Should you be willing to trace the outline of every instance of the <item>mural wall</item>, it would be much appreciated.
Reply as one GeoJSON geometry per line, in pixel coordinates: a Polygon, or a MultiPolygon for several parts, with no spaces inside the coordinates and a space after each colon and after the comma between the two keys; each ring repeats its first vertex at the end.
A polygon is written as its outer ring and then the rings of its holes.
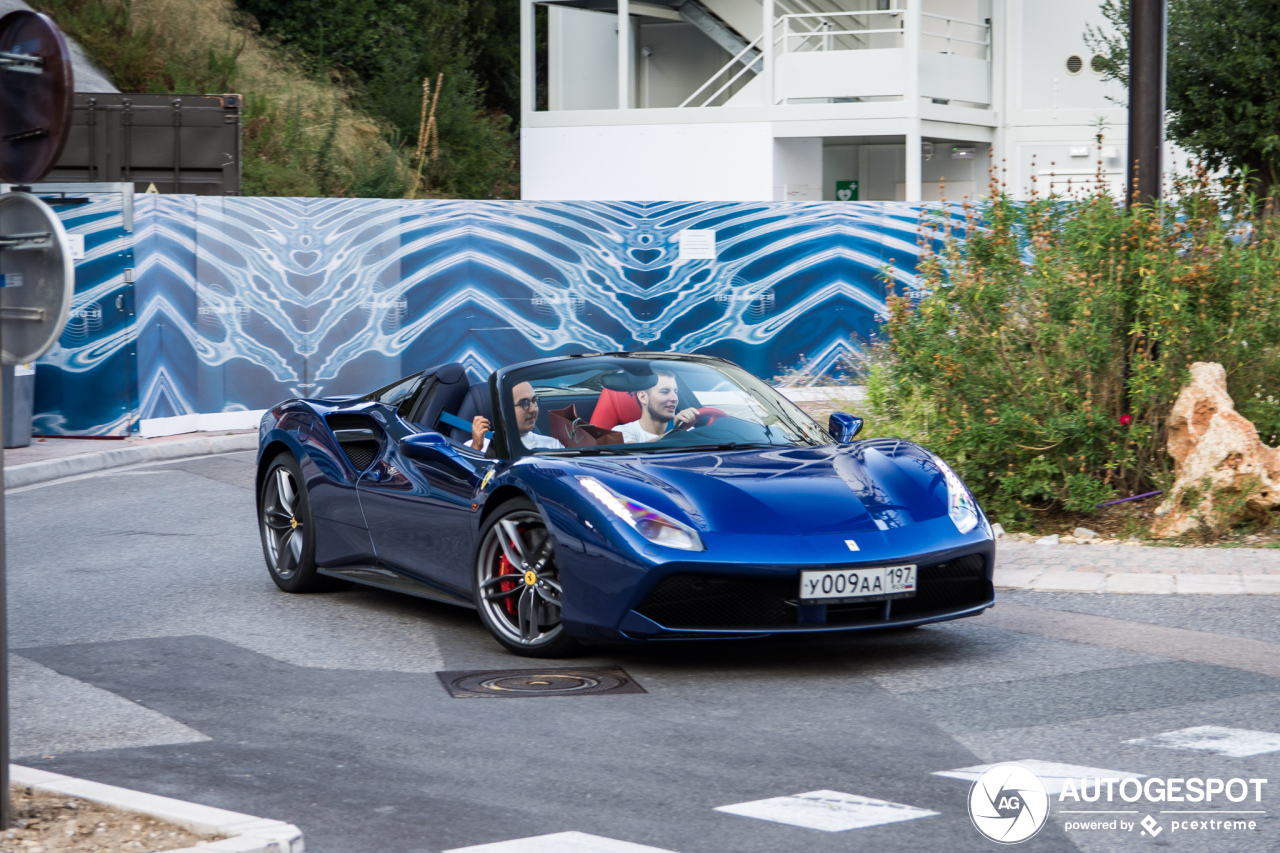
{"type": "Polygon", "coordinates": [[[118,196],[104,196],[62,213],[69,230],[85,234],[91,255],[77,267],[76,320],[37,368],[37,433],[121,435],[152,419],[264,409],[289,396],[321,396],[363,392],[433,364],[461,360],[477,380],[501,365],[552,354],[642,349],[699,352],[727,357],[766,379],[797,369],[811,380],[837,371],[853,340],[870,335],[885,312],[886,272],[899,286],[913,286],[919,206],[895,203],[692,203],[506,202],[235,198],[142,195],[135,197],[133,233],[122,229],[118,196]],[[715,259],[681,259],[678,234],[689,228],[715,231],[715,259]]]}

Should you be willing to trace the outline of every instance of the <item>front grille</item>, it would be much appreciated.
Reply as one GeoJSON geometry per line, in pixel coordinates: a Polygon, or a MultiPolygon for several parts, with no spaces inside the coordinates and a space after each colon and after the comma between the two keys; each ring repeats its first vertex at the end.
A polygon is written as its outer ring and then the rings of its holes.
{"type": "MultiPolygon", "coordinates": [[[[637,609],[643,615],[664,626],[672,628],[768,628],[798,625],[797,579],[777,580],[685,574],[678,574],[662,580],[637,609]]],[[[917,574],[918,589],[915,597],[890,601],[889,619],[938,611],[958,610],[992,600],[992,586],[985,574],[985,557],[980,554],[972,554],[944,563],[919,567],[917,574]]],[[[885,621],[885,601],[827,605],[825,624],[859,624],[885,621]]]]}
{"type": "Polygon", "coordinates": [[[993,596],[993,585],[986,576],[984,555],[972,554],[939,565],[920,569],[917,594],[913,598],[894,600],[891,613],[894,618],[930,612],[957,609],[990,601],[993,596]]]}
{"type": "Polygon", "coordinates": [[[646,599],[639,612],[660,624],[670,627],[738,627],[797,624],[797,610],[793,603],[796,593],[796,582],[759,579],[727,578],[697,575],[673,575],[660,582],[646,599]]]}

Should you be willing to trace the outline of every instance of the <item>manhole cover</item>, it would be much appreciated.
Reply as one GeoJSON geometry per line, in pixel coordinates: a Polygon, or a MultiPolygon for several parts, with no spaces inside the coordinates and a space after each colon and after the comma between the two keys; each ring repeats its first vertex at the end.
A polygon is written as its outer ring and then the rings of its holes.
{"type": "Polygon", "coordinates": [[[449,671],[436,673],[454,698],[514,698],[635,693],[646,693],[621,667],[606,668],[542,669],[483,671],[449,671]]]}

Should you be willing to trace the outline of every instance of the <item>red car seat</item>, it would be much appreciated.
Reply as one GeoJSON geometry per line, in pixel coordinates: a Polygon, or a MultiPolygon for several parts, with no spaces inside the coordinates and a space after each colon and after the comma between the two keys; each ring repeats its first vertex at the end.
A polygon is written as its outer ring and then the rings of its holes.
{"type": "Polygon", "coordinates": [[[616,426],[638,420],[641,415],[641,408],[633,393],[616,391],[604,387],[590,419],[592,425],[605,429],[613,430],[616,426]]]}

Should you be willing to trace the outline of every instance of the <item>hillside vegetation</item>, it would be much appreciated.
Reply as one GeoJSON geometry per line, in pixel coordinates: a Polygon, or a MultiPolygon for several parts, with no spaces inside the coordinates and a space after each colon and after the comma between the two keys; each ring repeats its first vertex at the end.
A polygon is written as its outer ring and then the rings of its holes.
{"type": "Polygon", "coordinates": [[[515,85],[502,70],[514,71],[514,60],[503,63],[493,7],[428,0],[396,3],[344,0],[328,4],[283,0],[267,3],[225,0],[33,0],[32,6],[51,15],[123,92],[191,93],[243,93],[243,191],[245,195],[380,197],[517,197],[516,141],[505,110],[512,110],[515,85]],[[438,131],[421,158],[415,155],[423,110],[423,78],[430,79],[438,131]],[[471,70],[477,62],[487,69],[487,78],[471,70]],[[362,22],[341,32],[337,23],[362,22]]]}

